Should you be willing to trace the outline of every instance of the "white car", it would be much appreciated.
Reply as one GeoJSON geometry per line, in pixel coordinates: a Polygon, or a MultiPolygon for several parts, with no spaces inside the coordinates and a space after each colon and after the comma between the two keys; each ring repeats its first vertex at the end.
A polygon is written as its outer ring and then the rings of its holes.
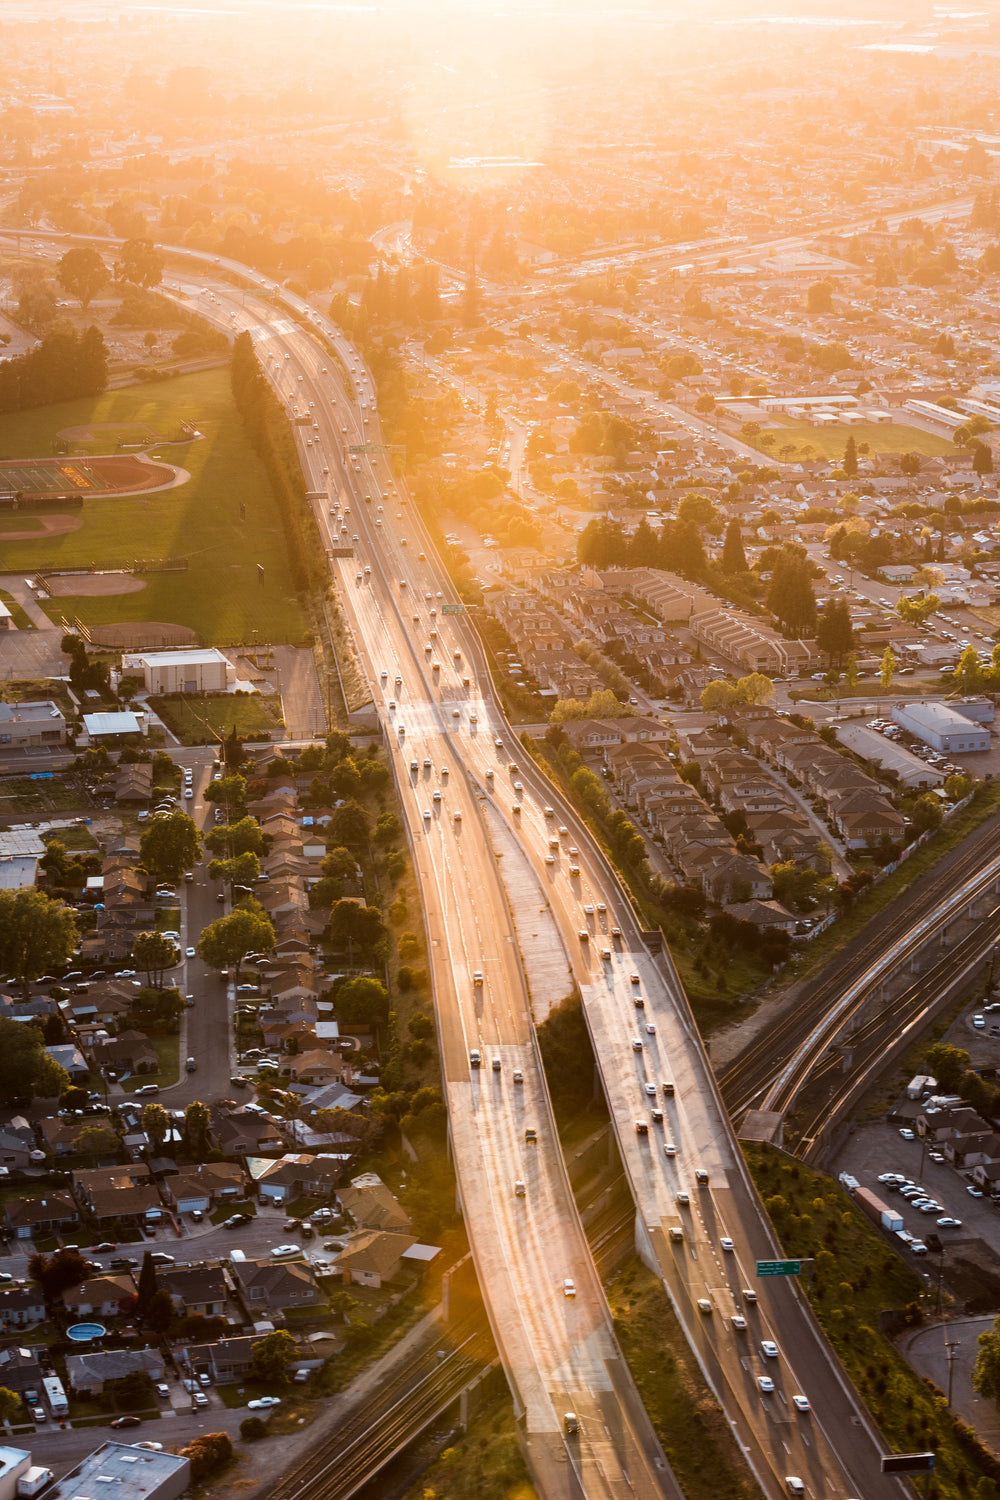
{"type": "Polygon", "coordinates": [[[276,1407],[281,1404],[281,1399],[274,1396],[264,1396],[252,1400],[247,1403],[248,1409],[255,1410],[262,1410],[276,1407]]]}
{"type": "Polygon", "coordinates": [[[720,1241],[720,1246],[724,1252],[734,1252],[734,1241],[728,1237],[723,1237],[720,1241]]]}
{"type": "Polygon", "coordinates": [[[757,1381],[760,1391],[765,1394],[774,1392],[774,1381],[768,1376],[762,1375],[757,1377],[757,1381]]]}
{"type": "Polygon", "coordinates": [[[761,1341],[761,1349],[763,1354],[769,1358],[777,1358],[779,1355],[779,1350],[777,1345],[773,1340],[766,1339],[761,1341]]]}
{"type": "Polygon", "coordinates": [[[297,1245],[293,1244],[282,1244],[271,1248],[270,1253],[274,1258],[286,1258],[302,1254],[301,1248],[297,1245]]]}
{"type": "Polygon", "coordinates": [[[192,959],[196,957],[196,949],[192,946],[188,946],[185,951],[187,959],[192,959]]]}
{"type": "Polygon", "coordinates": [[[576,1297],[576,1290],[575,1283],[572,1279],[568,1278],[563,1280],[563,1292],[565,1297],[576,1297]]]}

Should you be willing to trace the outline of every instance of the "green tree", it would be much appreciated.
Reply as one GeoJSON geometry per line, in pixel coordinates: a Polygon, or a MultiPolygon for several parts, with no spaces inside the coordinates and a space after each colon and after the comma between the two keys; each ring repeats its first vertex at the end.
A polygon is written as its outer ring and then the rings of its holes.
{"type": "Polygon", "coordinates": [[[728,523],[725,535],[722,556],[722,567],[724,572],[728,574],[739,574],[747,571],[747,561],[743,544],[741,526],[737,519],[733,518],[728,523]]]}
{"type": "Polygon", "coordinates": [[[378,908],[360,905],[354,901],[342,899],[332,907],[329,924],[329,932],[332,940],[357,946],[363,954],[370,956],[375,954],[377,946],[387,933],[378,908]]]}
{"type": "Polygon", "coordinates": [[[979,1335],[977,1341],[979,1348],[972,1375],[972,1384],[978,1394],[1000,1404],[1000,1316],[994,1322],[992,1329],[979,1335]]]}
{"type": "Polygon", "coordinates": [[[970,1057],[968,1051],[943,1043],[936,1043],[927,1050],[924,1059],[925,1068],[933,1076],[944,1091],[951,1093],[959,1091],[969,1066],[970,1057]]]}
{"type": "Polygon", "coordinates": [[[817,647],[826,655],[830,664],[841,664],[845,655],[854,648],[854,633],[846,600],[838,599],[829,599],[824,607],[817,621],[816,637],[817,647]]]}
{"type": "Polygon", "coordinates": [[[159,931],[139,933],[134,940],[132,954],[134,963],[146,976],[149,987],[159,990],[163,988],[165,971],[177,964],[180,958],[180,951],[173,941],[159,931]]]}
{"type": "Polygon", "coordinates": [[[120,259],[115,268],[116,280],[147,289],[159,285],[163,272],[163,257],[149,239],[136,238],[128,240],[121,246],[120,259]]]}
{"type": "Polygon", "coordinates": [[[388,994],[384,985],[378,980],[369,976],[359,976],[342,985],[336,993],[335,1004],[338,1020],[344,1023],[361,1022],[384,1024],[388,1019],[388,994]]]}
{"type": "Polygon", "coordinates": [[[201,838],[193,821],[184,811],[178,810],[172,814],[156,817],[145,827],[140,840],[140,859],[143,866],[155,880],[174,883],[181,879],[185,870],[192,868],[201,855],[201,838]]]}
{"type": "Polygon", "coordinates": [[[61,286],[72,296],[79,300],[85,311],[93,299],[109,280],[109,273],[99,253],[92,247],[69,249],[60,259],[56,273],[61,286]]]}
{"type": "Polygon", "coordinates": [[[982,667],[978,653],[975,648],[970,645],[962,651],[957,665],[952,675],[954,683],[960,692],[964,694],[974,693],[980,688],[982,680],[982,667]]]}
{"type": "Polygon", "coordinates": [[[816,621],[816,604],[811,578],[811,565],[804,549],[795,544],[785,543],[775,559],[767,596],[767,606],[784,629],[793,636],[812,636],[816,621]]]}
{"type": "Polygon", "coordinates": [[[897,659],[891,645],[887,645],[882,658],[880,674],[883,691],[890,692],[897,665],[897,659]]]}
{"type": "Polygon", "coordinates": [[[296,1357],[296,1341],[287,1330],[279,1329],[265,1335],[254,1344],[251,1354],[251,1377],[259,1381],[276,1384],[286,1383],[289,1366],[296,1357]]]}
{"type": "Polygon", "coordinates": [[[994,469],[993,456],[990,448],[987,444],[980,442],[975,442],[972,447],[973,459],[973,470],[980,477],[993,473],[994,469]]]}
{"type": "Polygon", "coordinates": [[[170,1120],[165,1109],[158,1102],[152,1101],[144,1106],[142,1113],[142,1127],[148,1139],[154,1153],[159,1153],[170,1132],[170,1120]]]}
{"type": "Polygon", "coordinates": [[[28,1276],[38,1284],[47,1300],[55,1300],[64,1291],[85,1282],[91,1273],[86,1259],[76,1248],[64,1248],[56,1251],[50,1256],[37,1252],[30,1257],[28,1264],[28,1276]]]}
{"type": "Polygon", "coordinates": [[[152,1253],[147,1250],[143,1256],[137,1288],[137,1301],[140,1312],[145,1312],[158,1288],[158,1274],[156,1265],[152,1258],[152,1253]]]}
{"type": "Polygon", "coordinates": [[[246,793],[246,778],[239,774],[230,774],[208,783],[204,793],[205,800],[215,804],[221,804],[231,811],[244,808],[246,793]]]}
{"type": "Polygon", "coordinates": [[[5,1431],[9,1432],[11,1423],[19,1416],[23,1409],[21,1396],[5,1387],[0,1387],[0,1421],[3,1425],[5,1431]]]}
{"type": "Polygon", "coordinates": [[[161,1337],[165,1336],[175,1319],[175,1313],[173,1300],[169,1292],[162,1288],[158,1288],[151,1298],[145,1312],[145,1320],[151,1330],[161,1337]]]}
{"type": "Polygon", "coordinates": [[[268,841],[256,819],[247,816],[233,823],[217,825],[205,834],[205,844],[211,853],[233,859],[244,853],[253,853],[259,856],[266,852],[268,841]]]}
{"type": "Polygon", "coordinates": [[[69,1082],[68,1073],[46,1052],[42,1034],[36,1026],[3,1016],[0,1020],[0,1103],[9,1106],[26,1097],[56,1098],[63,1093],[69,1082]]]}
{"type": "Polygon", "coordinates": [[[204,928],[197,946],[198,955],[210,966],[220,968],[235,964],[237,980],[243,958],[250,952],[268,952],[273,948],[275,940],[274,927],[257,901],[243,902],[230,915],[221,918],[204,928]]]}
{"type": "Polygon", "coordinates": [[[700,702],[703,709],[707,712],[723,715],[738,705],[739,697],[736,687],[724,679],[717,679],[708,683],[700,695],[700,702]]]}
{"type": "Polygon", "coordinates": [[[856,477],[858,470],[858,460],[857,445],[853,435],[849,435],[846,442],[841,466],[844,473],[848,478],[856,477]]]}
{"type": "Polygon", "coordinates": [[[353,799],[348,799],[343,805],[335,809],[328,826],[329,837],[338,846],[356,847],[366,843],[368,838],[368,818],[363,808],[353,799]]]}
{"type": "Polygon", "coordinates": [[[252,886],[259,878],[261,872],[259,856],[255,853],[248,851],[229,859],[222,860],[216,859],[209,862],[208,871],[210,878],[223,880],[231,889],[237,885],[252,886]]]}
{"type": "Polygon", "coordinates": [[[739,701],[744,704],[761,706],[767,704],[773,699],[775,691],[773,681],[763,673],[755,672],[738,679],[736,686],[739,701]]]}
{"type": "Polygon", "coordinates": [[[73,953],[78,934],[74,912],[68,905],[33,888],[25,888],[16,891],[0,890],[0,969],[18,980],[27,998],[31,981],[55,967],[65,964],[73,953]]]}
{"type": "Polygon", "coordinates": [[[902,620],[909,623],[923,624],[928,618],[940,608],[940,599],[938,595],[931,593],[921,598],[911,599],[901,595],[897,602],[897,612],[902,620]]]}
{"type": "Polygon", "coordinates": [[[709,497],[696,493],[688,493],[680,501],[677,508],[677,520],[681,525],[690,523],[700,529],[711,527],[718,515],[717,507],[709,497]]]}
{"type": "Polygon", "coordinates": [[[83,1127],[74,1139],[74,1148],[80,1155],[90,1159],[96,1167],[103,1158],[117,1155],[121,1145],[119,1138],[109,1125],[94,1124],[83,1127]]]}
{"type": "Polygon", "coordinates": [[[833,304],[832,302],[833,290],[832,284],[827,280],[823,280],[810,285],[807,292],[807,307],[809,312],[818,314],[831,313],[833,304]]]}
{"type": "Polygon", "coordinates": [[[210,1131],[211,1119],[209,1110],[206,1104],[198,1100],[190,1102],[185,1110],[183,1133],[189,1149],[200,1161],[210,1147],[210,1131]]]}

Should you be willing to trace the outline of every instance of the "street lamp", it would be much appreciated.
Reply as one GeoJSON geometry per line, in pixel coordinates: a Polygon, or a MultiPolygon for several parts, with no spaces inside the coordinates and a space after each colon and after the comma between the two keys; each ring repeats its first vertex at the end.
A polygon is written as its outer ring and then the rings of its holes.
{"type": "Polygon", "coordinates": [[[954,1362],[956,1357],[955,1353],[961,1346],[959,1342],[950,1342],[946,1341],[945,1347],[948,1364],[948,1381],[947,1404],[950,1409],[952,1399],[954,1362]]]}

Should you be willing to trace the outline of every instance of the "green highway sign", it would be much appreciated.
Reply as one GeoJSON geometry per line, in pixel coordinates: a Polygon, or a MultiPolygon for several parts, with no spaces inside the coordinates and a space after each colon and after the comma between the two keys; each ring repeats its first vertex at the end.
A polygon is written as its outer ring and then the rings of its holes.
{"type": "Polygon", "coordinates": [[[801,1271],[801,1260],[756,1261],[756,1275],[761,1276],[780,1276],[799,1275],[801,1271]]]}
{"type": "Polygon", "coordinates": [[[442,614],[447,615],[457,615],[465,612],[465,606],[462,604],[446,604],[442,606],[442,614]]]}

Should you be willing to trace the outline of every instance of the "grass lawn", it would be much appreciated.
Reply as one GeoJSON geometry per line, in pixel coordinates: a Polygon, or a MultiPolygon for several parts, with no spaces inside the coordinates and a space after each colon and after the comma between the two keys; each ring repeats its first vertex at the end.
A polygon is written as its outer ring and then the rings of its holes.
{"type": "MultiPolygon", "coordinates": [[[[249,446],[231,401],[227,369],[215,369],[158,383],[105,392],[99,397],[0,417],[0,458],[50,456],[61,428],[96,422],[141,422],[160,434],[173,435],[185,419],[204,435],[204,439],[150,453],[189,471],[191,479],[177,488],[145,496],[87,498],[80,513],[82,528],[64,535],[4,543],[6,565],[17,572],[91,564],[115,569],[134,560],[187,556],[187,572],[145,575],[146,588],[137,593],[96,597],[59,597],[46,603],[53,620],[74,614],[90,625],[147,620],[189,625],[203,644],[233,645],[256,638],[263,642],[300,640],[306,620],[291,587],[283,529],[264,469],[249,446]],[[257,563],[264,565],[263,585],[257,580],[257,563]]],[[[105,451],[115,451],[114,433],[105,451]]]]}
{"type": "Polygon", "coordinates": [[[21,606],[8,591],[0,590],[0,600],[7,608],[11,614],[14,626],[19,630],[32,630],[36,628],[33,622],[21,606]]]}
{"type": "Polygon", "coordinates": [[[154,1035],[149,1038],[158,1055],[159,1063],[158,1072],[138,1074],[120,1081],[122,1088],[127,1092],[132,1092],[140,1086],[149,1083],[155,1083],[163,1087],[177,1082],[179,1077],[179,1053],[180,1039],[178,1033],[167,1035],[154,1035]]]}
{"type": "Polygon", "coordinates": [[[786,460],[792,462],[802,459],[804,449],[813,448],[813,460],[842,458],[848,436],[853,436],[858,445],[867,443],[872,454],[891,452],[914,452],[927,456],[952,455],[959,451],[951,441],[909,426],[870,424],[844,425],[822,428],[803,423],[788,422],[766,428],[756,437],[746,440],[776,461],[787,461],[780,456],[785,444],[792,444],[796,451],[786,460]],[[768,432],[773,433],[774,443],[768,447],[762,446],[761,439],[768,432]]]}
{"type": "Polygon", "coordinates": [[[216,694],[201,697],[157,698],[149,700],[152,707],[184,745],[204,744],[218,735],[228,734],[235,727],[242,737],[259,732],[272,732],[280,723],[280,700],[277,696],[216,694]]]}
{"type": "MultiPolygon", "coordinates": [[[[256,1216],[257,1209],[255,1201],[249,1200],[241,1201],[227,1201],[211,1212],[209,1217],[212,1224],[217,1226],[236,1213],[241,1213],[256,1216]]],[[[234,1248],[238,1248],[238,1241],[234,1241],[234,1248]]]]}

